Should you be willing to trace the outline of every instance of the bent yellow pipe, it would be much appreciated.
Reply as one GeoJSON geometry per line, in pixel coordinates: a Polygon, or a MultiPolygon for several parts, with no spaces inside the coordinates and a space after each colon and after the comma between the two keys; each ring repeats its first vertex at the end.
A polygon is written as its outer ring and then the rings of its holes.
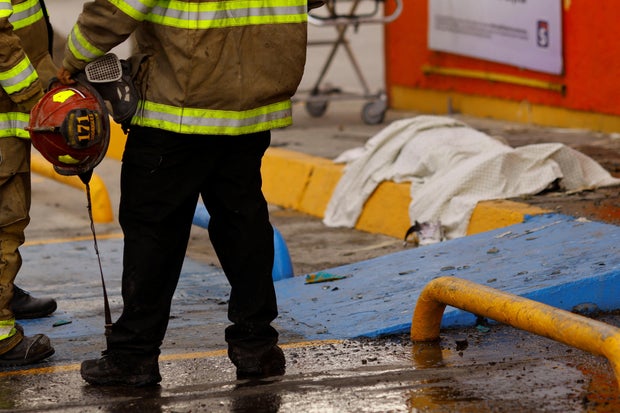
{"type": "MultiPolygon", "coordinates": [[[[93,220],[96,222],[105,223],[113,221],[113,214],[110,200],[107,189],[102,179],[97,175],[93,173],[90,183],[93,220]]],[[[59,175],[54,169],[52,165],[41,156],[37,155],[32,155],[31,160],[31,171],[64,184],[74,187],[78,189],[85,190],[85,186],[77,176],[69,176],[59,175]]]]}
{"type": "Polygon", "coordinates": [[[428,283],[420,295],[415,308],[411,328],[411,340],[415,342],[439,340],[441,321],[446,304],[527,331],[540,335],[597,355],[605,356],[610,362],[614,371],[618,385],[620,386],[620,329],[611,325],[541,303],[455,277],[440,277],[428,283]]]}

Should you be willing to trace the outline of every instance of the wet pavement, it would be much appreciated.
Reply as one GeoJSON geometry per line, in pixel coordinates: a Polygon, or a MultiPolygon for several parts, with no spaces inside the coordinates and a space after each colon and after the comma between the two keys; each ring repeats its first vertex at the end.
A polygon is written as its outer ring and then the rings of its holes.
{"type": "MultiPolygon", "coordinates": [[[[50,317],[22,322],[27,333],[42,332],[51,337],[57,352],[50,360],[28,368],[6,369],[0,373],[0,408],[8,411],[117,412],[197,412],[374,412],[397,411],[420,412],[613,412],[620,407],[615,377],[607,360],[533,334],[480,319],[467,327],[442,328],[440,342],[432,344],[412,344],[407,334],[360,338],[333,339],[336,335],[352,335],[333,327],[329,334],[310,334],[296,327],[290,317],[291,305],[281,302],[281,317],[276,321],[287,360],[287,374],[283,377],[260,381],[237,381],[232,364],[226,358],[223,330],[226,325],[227,284],[220,268],[201,259],[188,256],[174,300],[169,330],[163,345],[160,363],[163,378],[161,386],[147,389],[99,388],[87,385],[79,376],[79,362],[96,356],[104,348],[102,296],[92,239],[79,237],[72,239],[31,239],[22,252],[26,264],[21,275],[22,285],[37,295],[49,295],[58,298],[60,308],[50,317]]],[[[119,316],[121,307],[119,274],[122,242],[117,233],[103,230],[98,241],[113,316],[119,316]]],[[[340,315],[326,304],[305,317],[296,315],[297,322],[310,324],[323,314],[344,325],[355,323],[349,311],[340,307],[340,315]]],[[[394,254],[382,255],[379,249],[377,258],[347,265],[386,276],[375,263],[392,258],[394,254]]],[[[598,314],[595,309],[592,315],[609,324],[620,326],[620,316],[608,313],[598,314]]],[[[341,287],[335,282],[316,285],[323,294],[332,294],[341,287]]],[[[400,257],[410,252],[420,255],[431,249],[423,247],[397,253],[400,257]]],[[[376,284],[375,292],[369,284],[365,290],[380,295],[385,285],[376,284]]],[[[285,221],[280,221],[280,228],[285,234],[289,231],[285,221]]],[[[71,208],[67,208],[66,223],[71,225],[71,208]]],[[[96,226],[102,229],[115,229],[111,224],[96,226]]],[[[52,184],[35,179],[36,186],[52,184]]],[[[394,312],[392,305],[386,305],[385,312],[394,312]]],[[[413,310],[413,300],[405,306],[413,310]]]]}
{"type": "MultiPolygon", "coordinates": [[[[184,412],[299,412],[375,412],[396,411],[419,412],[611,412],[620,410],[620,399],[613,371],[606,359],[509,327],[496,324],[443,329],[438,346],[414,346],[406,335],[360,339],[309,341],[303,334],[283,329],[281,338],[288,363],[286,376],[261,382],[236,381],[233,367],[226,357],[223,330],[226,324],[227,284],[209,247],[205,229],[195,227],[182,281],[175,297],[170,327],[162,348],[162,385],[152,389],[97,388],[88,385],[79,377],[79,362],[97,356],[104,347],[102,298],[98,270],[84,204],[84,194],[34,175],[33,221],[28,230],[28,243],[22,250],[25,264],[18,283],[38,296],[54,296],[60,305],[53,317],[23,322],[27,333],[44,332],[50,335],[57,353],[48,361],[33,367],[0,371],[0,408],[8,411],[117,412],[141,411],[184,412]]],[[[348,229],[325,228],[318,219],[272,206],[274,221],[287,241],[296,276],[402,252],[402,240],[348,229]]],[[[96,225],[102,261],[114,318],[120,314],[120,282],[121,238],[116,222],[96,225]]],[[[96,171],[108,179],[113,200],[118,201],[114,184],[119,164],[108,159],[96,171]]],[[[604,314],[602,320],[620,327],[620,316],[604,314]]],[[[348,322],[343,312],[341,322],[348,322]]]]}
{"type": "MultiPolygon", "coordinates": [[[[53,317],[22,322],[28,334],[44,332],[50,336],[57,352],[50,360],[31,368],[11,369],[0,372],[0,408],[8,411],[119,412],[133,411],[276,412],[373,412],[396,411],[419,412],[611,412],[620,410],[620,399],[613,371],[606,359],[511,327],[494,324],[442,329],[440,342],[434,346],[414,346],[406,335],[357,339],[310,340],[304,334],[283,328],[281,338],[288,364],[285,377],[258,382],[235,381],[233,365],[226,359],[223,332],[226,322],[227,285],[208,242],[206,230],[195,226],[182,281],[175,297],[170,327],[162,348],[162,385],[152,389],[96,388],[85,384],[79,376],[79,362],[97,356],[104,347],[101,287],[83,193],[34,174],[32,222],[27,231],[27,244],[22,250],[25,263],[18,284],[37,295],[55,296],[60,305],[53,317]]],[[[297,276],[403,253],[403,240],[347,229],[327,228],[316,218],[271,205],[272,220],[286,240],[297,276]]],[[[274,145],[332,159],[347,148],[361,144],[383,126],[364,126],[357,111],[357,103],[334,105],[331,112],[319,121],[296,110],[296,126],[274,133],[274,145]]],[[[120,285],[121,236],[117,222],[95,225],[114,318],[121,312],[120,285]]],[[[602,199],[616,206],[617,187],[603,191],[535,197],[526,201],[550,205],[562,213],[572,209],[578,218],[585,211],[597,211],[602,199]]],[[[541,132],[548,139],[570,139],[571,146],[587,141],[607,145],[606,155],[613,154],[614,137],[592,135],[582,131],[553,131],[530,126],[520,128],[521,143],[541,132]]],[[[119,161],[107,159],[95,171],[106,180],[113,204],[117,206],[119,161]]],[[[514,131],[515,125],[495,121],[470,119],[491,131],[514,131]]],[[[600,320],[620,327],[620,316],[602,313],[600,320]]],[[[387,120],[412,115],[390,111],[387,120]]],[[[348,322],[343,312],[341,322],[348,322]]]]}
{"type": "MultiPolygon", "coordinates": [[[[286,328],[286,319],[280,320],[281,340],[287,360],[287,375],[263,381],[236,381],[233,367],[226,357],[223,331],[226,325],[227,284],[203,228],[194,227],[182,278],[173,305],[170,327],[163,345],[161,361],[162,385],[147,389],[100,388],[87,385],[79,376],[79,362],[98,356],[105,345],[103,333],[103,305],[100,281],[83,193],[34,174],[32,222],[27,231],[27,243],[22,250],[24,265],[17,284],[39,296],[54,296],[60,303],[53,317],[22,322],[27,334],[44,332],[50,336],[57,353],[46,362],[26,368],[0,370],[0,411],[116,412],[532,412],[620,412],[620,394],[609,360],[515,328],[479,319],[470,326],[443,328],[439,343],[414,345],[406,334],[361,338],[310,337],[301,331],[286,328]]],[[[271,205],[272,221],[286,239],[296,276],[403,253],[403,240],[349,229],[326,228],[319,219],[271,205]]],[[[392,121],[417,114],[389,111],[383,125],[367,125],[359,118],[363,102],[334,102],[320,119],[308,116],[302,101],[295,104],[295,126],[273,133],[273,146],[331,159],[345,150],[359,146],[392,121]]],[[[617,136],[573,129],[554,129],[453,115],[483,132],[504,137],[512,146],[544,142],[561,142],[589,154],[616,176],[620,170],[620,141],[617,136]]],[[[619,219],[618,187],[570,194],[549,193],[519,200],[564,214],[618,225],[619,219]]],[[[120,271],[122,240],[117,221],[96,225],[100,251],[114,318],[120,314],[120,271]]],[[[116,212],[120,163],[107,158],[95,171],[105,179],[116,212]]],[[[381,85],[382,73],[371,65],[379,60],[372,42],[360,58],[372,85],[381,85]]],[[[340,61],[328,79],[335,84],[356,87],[355,79],[347,75],[347,64],[340,61]]],[[[587,314],[620,328],[620,314],[598,312],[587,314]]],[[[319,70],[312,50],[304,88],[319,70]]],[[[378,28],[360,28],[360,34],[375,39],[378,28]]],[[[343,311],[339,323],[351,323],[343,311]]]]}
{"type": "MultiPolygon", "coordinates": [[[[405,335],[379,339],[292,343],[283,345],[288,364],[286,376],[260,381],[236,381],[234,372],[223,350],[192,352],[165,352],[160,362],[163,379],[161,386],[151,388],[95,387],[85,385],[78,376],[78,362],[45,362],[37,369],[0,372],[1,408],[9,411],[108,412],[383,412],[391,411],[424,412],[610,412],[617,411],[617,394],[604,362],[599,359],[550,341],[502,325],[483,328],[451,329],[444,332],[440,344],[413,346],[405,335]]],[[[65,348],[61,341],[56,348],[65,348]]]]}

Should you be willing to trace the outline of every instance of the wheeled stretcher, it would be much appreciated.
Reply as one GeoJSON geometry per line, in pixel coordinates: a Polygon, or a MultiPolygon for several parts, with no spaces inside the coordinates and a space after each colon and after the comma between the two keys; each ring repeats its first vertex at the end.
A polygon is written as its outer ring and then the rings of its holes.
{"type": "Polygon", "coordinates": [[[308,15],[308,22],[314,26],[327,27],[334,27],[337,33],[336,39],[327,41],[309,41],[307,46],[331,46],[331,49],[316,81],[309,91],[296,98],[305,102],[306,111],[313,117],[320,117],[326,112],[329,100],[346,100],[359,99],[368,101],[363,107],[361,115],[364,122],[368,124],[378,124],[383,122],[387,106],[387,97],[383,90],[372,93],[367,81],[348,41],[347,34],[349,28],[357,29],[360,25],[369,24],[387,24],[397,19],[402,11],[402,0],[392,0],[395,6],[393,12],[389,15],[384,15],[382,4],[387,0],[325,0],[325,6],[315,10],[311,10],[308,15]],[[337,51],[340,47],[344,49],[361,87],[361,93],[344,92],[338,88],[327,87],[323,84],[326,73],[332,64],[337,51]],[[374,3],[370,9],[366,8],[362,11],[361,4],[370,2],[374,3]],[[341,11],[342,6],[346,6],[346,11],[341,11]]]}

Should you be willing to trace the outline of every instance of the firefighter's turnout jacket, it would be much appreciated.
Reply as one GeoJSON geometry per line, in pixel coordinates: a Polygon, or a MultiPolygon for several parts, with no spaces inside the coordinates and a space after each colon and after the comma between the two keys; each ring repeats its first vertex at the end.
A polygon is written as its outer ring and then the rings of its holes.
{"type": "Polygon", "coordinates": [[[28,124],[28,112],[43,94],[43,90],[47,83],[56,73],[56,69],[48,52],[48,30],[41,5],[38,0],[0,0],[0,133],[0,137],[14,137],[29,138],[28,132],[24,129],[28,124]]]}
{"type": "Polygon", "coordinates": [[[134,33],[136,49],[133,61],[141,61],[135,80],[140,96],[140,104],[130,124],[162,129],[178,133],[240,135],[291,125],[291,97],[295,92],[303,74],[306,50],[307,0],[96,0],[86,4],[68,39],[63,66],[72,73],[78,72],[88,63],[100,57],[134,33]]]}

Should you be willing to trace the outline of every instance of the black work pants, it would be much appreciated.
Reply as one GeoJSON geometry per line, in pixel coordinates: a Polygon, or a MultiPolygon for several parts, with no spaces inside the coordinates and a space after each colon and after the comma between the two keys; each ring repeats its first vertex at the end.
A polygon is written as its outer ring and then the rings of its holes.
{"type": "Polygon", "coordinates": [[[262,182],[260,171],[262,157],[270,142],[270,131],[240,136],[185,135],[149,128],[131,127],[123,157],[119,219],[124,235],[124,248],[122,281],[123,313],[112,327],[107,339],[109,352],[149,356],[158,354],[167,328],[172,298],[177,285],[186,251],[196,205],[200,194],[211,218],[208,229],[210,238],[231,287],[228,316],[232,324],[226,330],[226,340],[230,346],[261,353],[277,342],[278,333],[270,324],[277,316],[276,298],[271,274],[274,256],[273,229],[269,221],[267,205],[261,190],[262,182]]]}

